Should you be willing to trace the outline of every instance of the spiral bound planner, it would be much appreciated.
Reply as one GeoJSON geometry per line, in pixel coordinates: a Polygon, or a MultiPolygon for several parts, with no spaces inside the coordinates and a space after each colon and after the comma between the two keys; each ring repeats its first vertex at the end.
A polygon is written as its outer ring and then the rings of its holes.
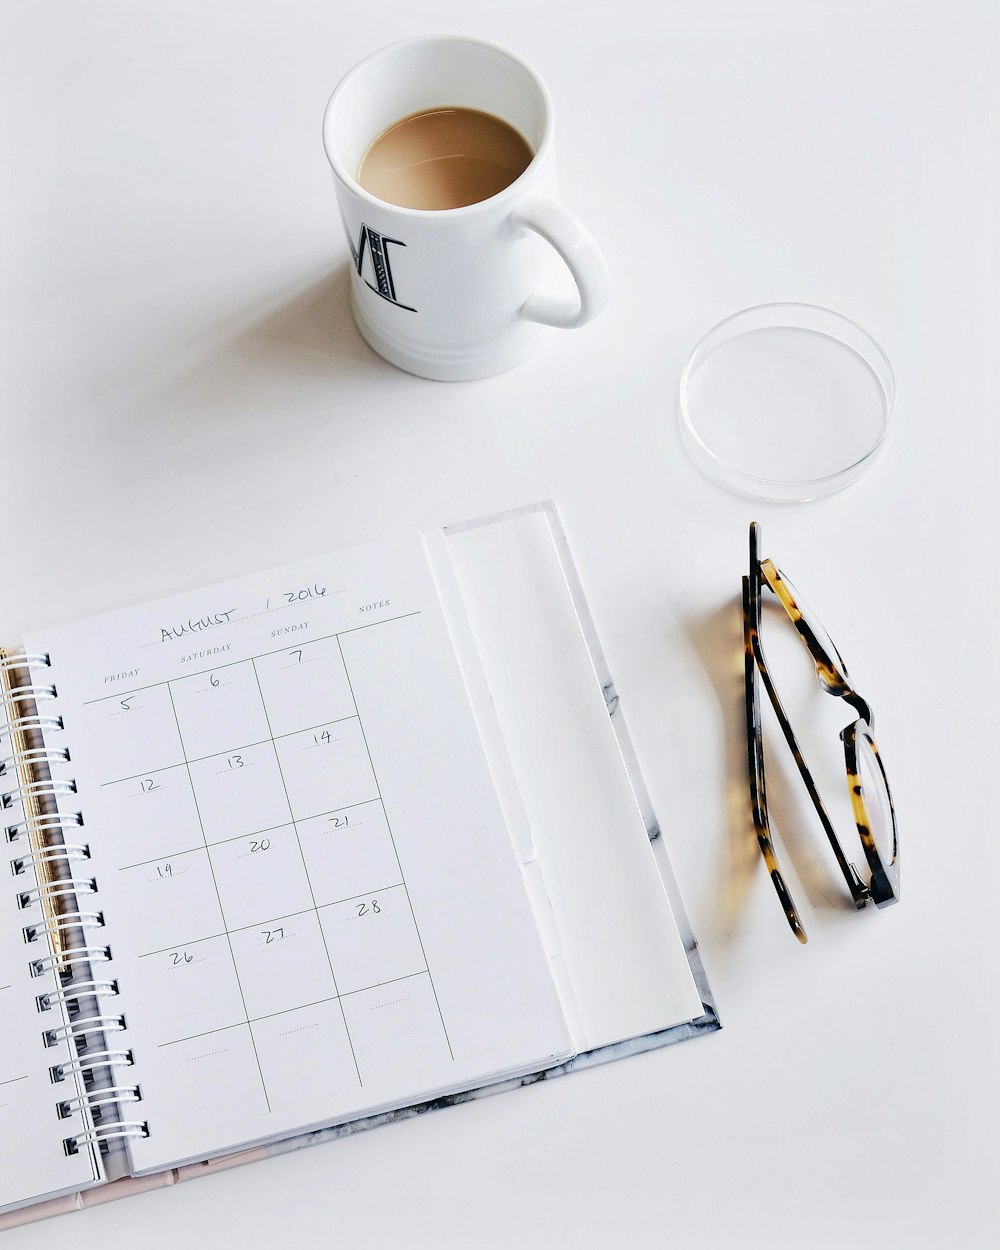
{"type": "Polygon", "coordinates": [[[0,1126],[6,1167],[0,1172],[0,1228],[540,1079],[719,1027],[627,731],[554,509],[539,504],[502,517],[371,544],[32,635],[17,652],[0,652],[0,800],[11,887],[0,900],[0,1126]]]}

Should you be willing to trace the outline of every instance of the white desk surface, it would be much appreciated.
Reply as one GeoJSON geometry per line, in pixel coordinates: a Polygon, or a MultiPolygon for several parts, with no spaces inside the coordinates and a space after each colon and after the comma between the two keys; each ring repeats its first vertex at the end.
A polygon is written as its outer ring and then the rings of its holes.
{"type": "Polygon", "coordinates": [[[990,800],[996,772],[997,430],[998,13],[991,1],[891,2],[506,3],[111,0],[60,6],[5,0],[0,58],[0,354],[4,505],[0,637],[14,643],[24,631],[374,537],[554,497],[562,510],[726,1026],[720,1035],[8,1235],[5,1246],[293,1245],[848,1247],[992,1246],[997,1109],[997,836],[990,800]],[[479,384],[430,384],[384,366],[359,339],[345,306],[347,249],[319,136],[324,102],[341,73],[379,44],[437,30],[484,35],[522,52],[546,77],[556,102],[563,195],[603,244],[616,281],[612,306],[589,329],[550,333],[546,351],[514,373],[479,384]],[[874,704],[902,820],[904,901],[889,912],[854,914],[818,841],[822,873],[807,891],[808,948],[793,941],[728,786],[742,785],[738,594],[750,517],[763,521],[766,548],[807,590],[874,704]],[[710,486],[685,458],[676,426],[677,379],[690,345],[722,315],[771,299],[821,303],[857,319],[883,343],[898,373],[898,431],[888,457],[855,487],[816,505],[760,506],[710,486]]]}

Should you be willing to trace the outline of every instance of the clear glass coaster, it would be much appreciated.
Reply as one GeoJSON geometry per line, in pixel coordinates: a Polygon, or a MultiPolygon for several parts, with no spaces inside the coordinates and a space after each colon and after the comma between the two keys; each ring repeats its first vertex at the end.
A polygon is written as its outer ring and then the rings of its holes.
{"type": "Polygon", "coordinates": [[[861,327],[837,313],[807,304],[785,303],[758,306],[738,313],[717,324],[695,347],[683,371],[680,386],[680,422],[684,443],[695,462],[711,480],[744,494],[773,501],[811,501],[844,488],[864,474],[884,448],[892,423],[895,404],[895,381],[888,358],[873,338],[861,327]]]}

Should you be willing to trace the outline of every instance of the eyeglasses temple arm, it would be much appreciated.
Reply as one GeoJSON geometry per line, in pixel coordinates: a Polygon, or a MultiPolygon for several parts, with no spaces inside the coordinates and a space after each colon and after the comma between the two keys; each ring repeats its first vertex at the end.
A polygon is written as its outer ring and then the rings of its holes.
{"type": "Polygon", "coordinates": [[[754,660],[788,746],[792,754],[801,777],[816,811],[857,908],[862,909],[868,900],[869,892],[854,866],[847,859],[814,780],[776,690],[773,685],[758,640],[754,650],[754,660]]]}
{"type": "Polygon", "coordinates": [[[764,772],[760,756],[762,741],[760,730],[757,670],[753,647],[755,632],[751,624],[750,595],[750,579],[743,577],[744,665],[746,727],[751,806],[758,844],[767,870],[780,901],[789,926],[799,942],[805,944],[808,939],[799,914],[785,882],[775,853],[768,820],[764,772]]]}

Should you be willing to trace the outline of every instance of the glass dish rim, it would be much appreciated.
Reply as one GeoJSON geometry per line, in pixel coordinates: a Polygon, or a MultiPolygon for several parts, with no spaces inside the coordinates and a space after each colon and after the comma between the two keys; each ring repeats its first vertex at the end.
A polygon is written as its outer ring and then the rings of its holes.
{"type": "Polygon", "coordinates": [[[871,333],[851,318],[821,305],[798,301],[776,301],[745,307],[715,323],[696,343],[687,357],[679,383],[680,422],[685,443],[699,467],[715,480],[756,497],[778,502],[805,501],[831,493],[840,486],[848,485],[862,475],[884,447],[894,426],[896,407],[896,384],[894,371],[887,354],[871,333]],[[718,347],[740,335],[724,333],[736,322],[761,313],[770,314],[772,321],[754,328],[802,330],[830,338],[860,358],[874,375],[882,397],[883,419],[880,434],[862,455],[829,473],[810,478],[774,478],[752,473],[722,458],[703,438],[694,426],[688,402],[690,381],[695,371],[711,353],[704,349],[722,331],[723,340],[718,347]],[[797,322],[797,316],[804,320],[806,314],[817,314],[853,331],[859,336],[868,353],[859,350],[839,334],[797,322]],[[793,501],[786,493],[791,490],[800,492],[793,501]]]}

